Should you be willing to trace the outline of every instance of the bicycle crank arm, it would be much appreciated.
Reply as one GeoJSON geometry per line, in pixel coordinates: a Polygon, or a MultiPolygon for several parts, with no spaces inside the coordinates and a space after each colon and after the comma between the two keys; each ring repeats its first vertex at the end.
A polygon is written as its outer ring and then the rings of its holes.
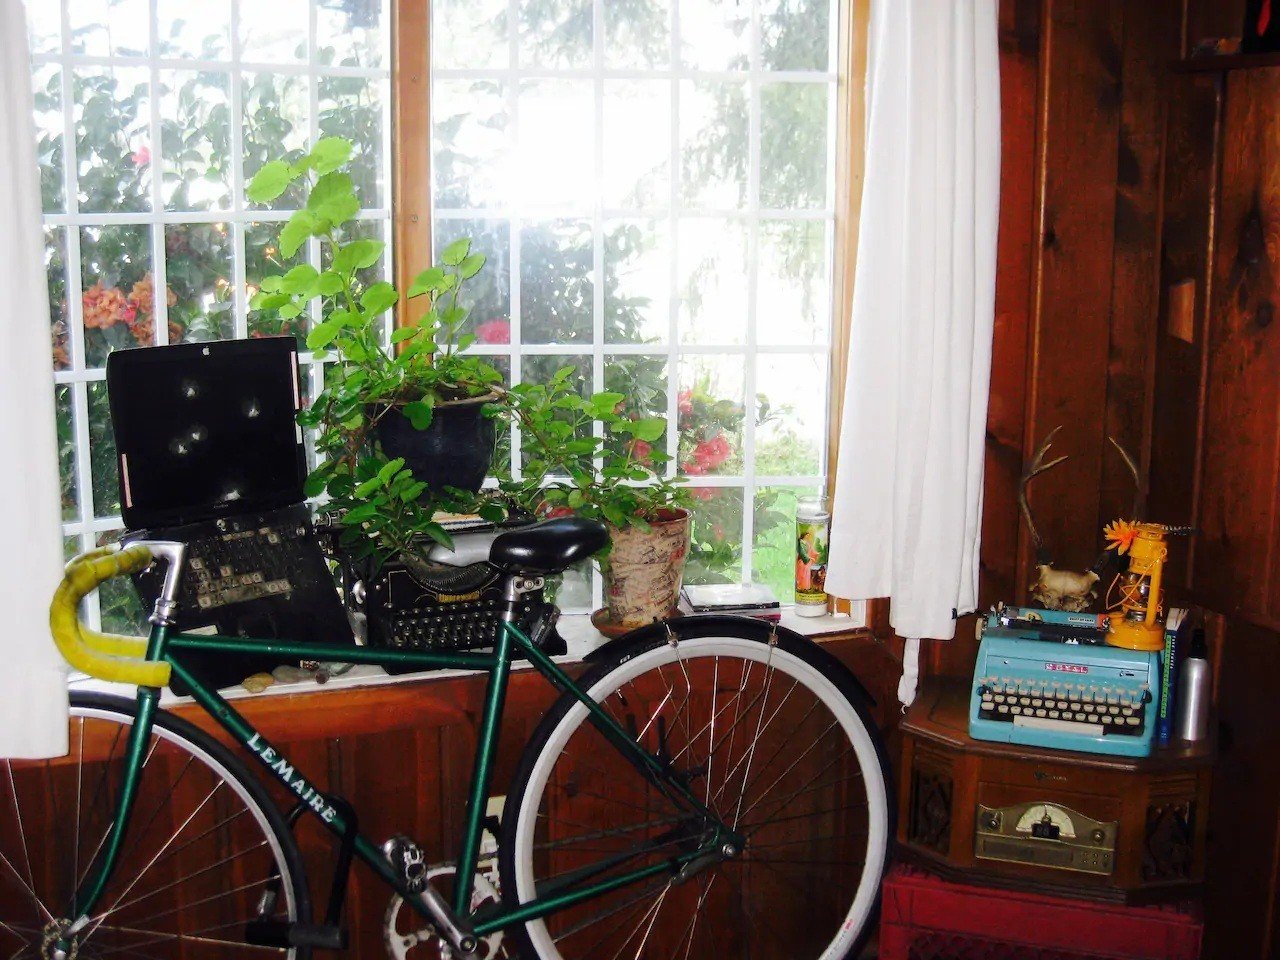
{"type": "Polygon", "coordinates": [[[479,945],[479,940],[469,927],[460,923],[446,900],[431,884],[428,880],[423,890],[417,893],[408,895],[405,899],[419,908],[430,920],[438,934],[444,938],[461,960],[474,957],[479,945]]]}

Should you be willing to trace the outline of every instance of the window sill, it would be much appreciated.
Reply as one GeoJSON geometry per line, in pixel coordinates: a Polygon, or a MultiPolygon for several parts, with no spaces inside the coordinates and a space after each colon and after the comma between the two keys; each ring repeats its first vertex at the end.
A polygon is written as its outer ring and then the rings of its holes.
{"type": "MultiPolygon", "coordinates": [[[[428,680],[444,680],[471,675],[478,671],[458,670],[435,670],[389,675],[380,666],[356,665],[345,673],[331,678],[323,685],[307,679],[289,683],[275,683],[260,693],[252,693],[239,686],[220,691],[227,700],[251,700],[331,690],[391,686],[428,680]]],[[[780,626],[816,640],[847,635],[861,629],[865,624],[861,604],[855,604],[853,615],[826,615],[819,617],[798,617],[789,606],[784,608],[780,626]]],[[[607,643],[608,639],[591,625],[589,614],[564,615],[558,627],[568,646],[567,654],[554,658],[557,663],[569,665],[581,663],[592,653],[607,643]]],[[[133,698],[135,687],[78,675],[69,680],[70,690],[107,693],[133,698]]],[[[192,703],[191,697],[179,697],[166,688],[161,694],[161,703],[165,706],[192,703]]],[[[516,673],[531,670],[530,664],[520,661],[513,668],[516,673]]]]}

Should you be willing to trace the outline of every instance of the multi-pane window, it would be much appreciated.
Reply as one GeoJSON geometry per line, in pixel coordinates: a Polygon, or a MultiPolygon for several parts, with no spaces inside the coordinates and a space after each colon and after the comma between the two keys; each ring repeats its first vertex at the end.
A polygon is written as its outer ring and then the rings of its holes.
{"type": "MultiPolygon", "coordinates": [[[[695,495],[694,550],[687,579],[767,581],[789,599],[794,566],[795,497],[820,487],[825,468],[834,194],[839,0],[434,0],[432,7],[432,165],[436,247],[465,234],[490,258],[476,288],[470,322],[484,352],[494,355],[512,380],[539,381],[565,365],[575,366],[581,391],[621,391],[636,413],[665,415],[673,426],[660,441],[695,495]]],[[[567,582],[561,604],[580,609],[600,606],[599,586],[583,573],[567,582]]],[[[499,468],[520,470],[519,457],[499,468]]]]}
{"type": "MultiPolygon", "coordinates": [[[[305,335],[305,317],[286,330],[246,308],[256,280],[285,266],[275,245],[276,231],[300,198],[287,192],[271,210],[245,210],[244,184],[270,159],[297,154],[320,135],[344,135],[358,146],[353,172],[365,207],[360,230],[390,241],[389,111],[390,17],[386,0],[28,0],[46,243],[65,534],[68,554],[94,546],[120,530],[115,451],[107,409],[104,366],[109,351],[124,347],[288,332],[305,335]]],[[[89,614],[116,628],[132,623],[139,613],[130,587],[105,585],[89,614]]],[[[314,242],[297,256],[318,264],[319,250],[314,242]]],[[[322,370],[312,365],[309,386],[318,387],[322,370]]]]}

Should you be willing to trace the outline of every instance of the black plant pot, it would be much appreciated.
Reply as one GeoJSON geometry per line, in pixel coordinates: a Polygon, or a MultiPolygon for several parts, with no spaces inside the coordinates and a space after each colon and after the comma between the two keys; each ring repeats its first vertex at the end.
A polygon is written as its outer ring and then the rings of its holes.
{"type": "Polygon", "coordinates": [[[474,492],[480,489],[492,463],[496,437],[494,421],[482,414],[483,405],[493,400],[492,396],[442,402],[436,405],[431,423],[425,430],[417,430],[399,408],[392,408],[378,421],[377,432],[384,452],[391,458],[403,457],[416,479],[426,483],[431,490],[440,492],[446,485],[474,492]]]}

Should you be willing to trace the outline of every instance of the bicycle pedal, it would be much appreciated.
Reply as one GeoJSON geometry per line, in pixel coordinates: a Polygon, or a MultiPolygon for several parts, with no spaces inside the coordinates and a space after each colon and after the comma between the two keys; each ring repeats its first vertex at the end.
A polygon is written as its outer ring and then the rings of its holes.
{"type": "Polygon", "coordinates": [[[428,867],[424,853],[421,847],[407,836],[398,834],[393,836],[383,844],[382,849],[390,864],[399,874],[409,892],[416,894],[424,891],[428,884],[428,867]]]}

